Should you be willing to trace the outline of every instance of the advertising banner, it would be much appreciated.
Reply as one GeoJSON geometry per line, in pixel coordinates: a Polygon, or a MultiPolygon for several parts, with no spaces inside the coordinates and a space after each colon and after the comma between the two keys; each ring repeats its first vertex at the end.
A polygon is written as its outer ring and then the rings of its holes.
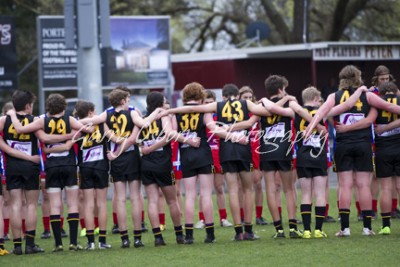
{"type": "Polygon", "coordinates": [[[110,25],[111,47],[107,49],[103,53],[103,85],[113,86],[120,85],[138,85],[147,85],[164,86],[169,85],[170,53],[169,17],[112,17],[110,21],[110,25]]]}
{"type": "Polygon", "coordinates": [[[17,67],[16,44],[15,25],[14,18],[9,16],[0,16],[0,89],[7,90],[13,90],[17,88],[17,67]]]}
{"type": "MultiPolygon", "coordinates": [[[[152,87],[156,88],[165,87],[170,84],[170,45],[169,16],[133,17],[111,17],[110,24],[111,47],[102,49],[102,82],[104,87],[114,87],[120,85],[131,87],[152,87]]],[[[77,88],[77,49],[65,49],[64,36],[64,20],[62,16],[38,16],[38,41],[39,71],[43,89],[50,88],[77,88]]]]}
{"type": "Polygon", "coordinates": [[[39,17],[38,24],[38,36],[40,36],[38,43],[38,54],[41,77],[38,78],[41,79],[43,88],[65,87],[77,87],[77,51],[74,49],[66,49],[64,39],[65,32],[64,29],[64,21],[62,17],[39,17]]]}

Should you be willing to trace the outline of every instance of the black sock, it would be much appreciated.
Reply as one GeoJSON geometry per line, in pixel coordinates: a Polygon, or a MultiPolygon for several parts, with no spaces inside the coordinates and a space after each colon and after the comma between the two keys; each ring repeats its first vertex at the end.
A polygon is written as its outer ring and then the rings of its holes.
{"type": "Polygon", "coordinates": [[[303,222],[304,230],[307,231],[311,231],[311,204],[301,204],[300,209],[303,222]]]}
{"type": "Polygon", "coordinates": [[[129,240],[128,231],[126,230],[124,231],[120,231],[120,236],[121,240],[129,240]]]}
{"type": "Polygon", "coordinates": [[[341,224],[341,230],[343,231],[345,228],[349,228],[349,223],[350,209],[339,209],[340,220],[341,224]]]}
{"type": "Polygon", "coordinates": [[[185,224],[185,231],[186,237],[190,236],[193,237],[193,224],[185,224]]]}
{"type": "Polygon", "coordinates": [[[362,211],[363,221],[363,226],[364,228],[368,228],[370,230],[372,229],[371,225],[372,215],[373,211],[371,210],[362,210],[361,213],[362,211]]]}
{"type": "Polygon", "coordinates": [[[244,226],[244,231],[247,233],[252,233],[253,232],[252,229],[252,224],[250,223],[245,223],[244,226]]]}
{"type": "Polygon", "coordinates": [[[324,221],[326,209],[326,206],[316,206],[315,209],[316,224],[315,227],[316,230],[321,230],[322,232],[322,226],[324,221]]]}
{"type": "Polygon", "coordinates": [[[295,219],[289,219],[289,229],[293,229],[297,230],[297,220],[295,219]]]}
{"type": "Polygon", "coordinates": [[[182,225],[178,225],[180,226],[174,226],[175,233],[176,237],[178,237],[183,236],[183,232],[182,225]]]}
{"type": "Polygon", "coordinates": [[[141,230],[134,230],[133,232],[134,240],[141,240],[142,232],[141,230]]]}
{"type": "Polygon", "coordinates": [[[13,240],[14,248],[21,247],[22,245],[22,239],[20,238],[16,238],[14,239],[13,240]]]}
{"type": "Polygon", "coordinates": [[[243,233],[243,226],[240,224],[236,224],[238,225],[234,225],[234,229],[236,233],[236,235],[238,235],[242,233],[243,233]]]}
{"type": "Polygon", "coordinates": [[[58,246],[62,246],[61,231],[61,220],[60,215],[50,215],[50,221],[53,234],[55,241],[55,245],[58,246]]]}
{"type": "Polygon", "coordinates": [[[105,230],[100,230],[99,233],[99,242],[102,243],[106,243],[106,237],[107,231],[105,230]]]}
{"type": "Polygon", "coordinates": [[[152,231],[154,235],[155,240],[156,239],[159,238],[163,238],[161,232],[160,228],[158,226],[157,228],[153,228],[152,231]]]}
{"type": "Polygon", "coordinates": [[[78,226],[79,222],[79,213],[69,213],[67,219],[69,225],[70,239],[70,244],[77,245],[78,226]]]}
{"type": "Polygon", "coordinates": [[[26,242],[26,246],[33,246],[34,244],[34,243],[36,232],[35,230],[30,230],[32,231],[27,231],[25,232],[26,242]]]}
{"type": "Polygon", "coordinates": [[[205,227],[207,235],[208,236],[214,237],[214,223],[209,223],[211,224],[205,224],[205,227]]]}
{"type": "Polygon", "coordinates": [[[4,247],[4,241],[3,237],[0,237],[0,249],[4,249],[2,250],[6,249],[4,247]]]}
{"type": "Polygon", "coordinates": [[[283,230],[283,226],[282,225],[281,220],[277,220],[279,221],[274,221],[273,223],[276,230],[276,231],[281,230],[283,230]]]}
{"type": "Polygon", "coordinates": [[[94,243],[94,232],[93,228],[92,230],[88,230],[87,228],[86,232],[86,236],[89,244],[90,243],[94,243]]]}
{"type": "Polygon", "coordinates": [[[389,213],[381,213],[382,222],[382,226],[383,228],[386,227],[390,227],[391,225],[391,212],[387,212],[389,213]]]}

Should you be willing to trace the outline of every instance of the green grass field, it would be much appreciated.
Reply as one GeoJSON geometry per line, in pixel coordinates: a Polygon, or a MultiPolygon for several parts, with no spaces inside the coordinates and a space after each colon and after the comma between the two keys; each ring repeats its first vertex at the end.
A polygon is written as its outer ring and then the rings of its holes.
{"type": "MultiPolygon", "coordinates": [[[[272,225],[262,226],[255,226],[255,230],[261,239],[257,241],[251,241],[235,242],[231,241],[234,234],[233,228],[216,227],[217,244],[204,244],[205,230],[195,229],[195,245],[177,245],[171,221],[167,214],[167,230],[162,233],[168,245],[164,247],[154,247],[154,240],[151,231],[143,234],[142,238],[145,244],[144,248],[136,249],[132,247],[128,249],[121,249],[119,236],[110,233],[107,237],[107,241],[114,247],[110,250],[105,250],[52,253],[53,239],[47,240],[37,239],[37,243],[47,251],[43,254],[24,256],[8,255],[0,258],[0,266],[38,266],[42,267],[53,266],[142,266],[282,266],[399,266],[400,257],[398,251],[400,236],[399,218],[392,220],[392,234],[388,236],[382,236],[366,237],[361,235],[362,222],[357,222],[355,207],[352,207],[351,222],[352,237],[348,238],[337,238],[333,236],[340,226],[339,222],[324,224],[324,230],[328,235],[327,239],[294,240],[289,238],[277,240],[273,240],[274,229],[272,225]]],[[[331,208],[330,215],[337,219],[336,198],[332,189],[330,202],[331,208]]],[[[377,233],[382,221],[379,219],[373,222],[373,228],[377,233]]],[[[78,237],[81,245],[86,245],[86,237],[78,237]]],[[[39,216],[38,235],[43,231],[40,217],[39,216]]],[[[108,232],[111,232],[112,222],[111,212],[110,212],[108,232]]],[[[264,215],[270,223],[271,218],[265,207],[264,215]]],[[[10,252],[12,248],[12,242],[8,241],[5,246],[10,252]]],[[[285,229],[288,230],[286,212],[284,212],[285,229]]],[[[64,247],[68,247],[69,239],[63,239],[64,247]]],[[[132,242],[132,227],[130,227],[130,237],[132,242]]],[[[214,217],[218,220],[217,212],[214,217]]],[[[298,227],[302,230],[302,224],[298,227]]],[[[146,217],[148,228],[149,224],[146,217]]]]}

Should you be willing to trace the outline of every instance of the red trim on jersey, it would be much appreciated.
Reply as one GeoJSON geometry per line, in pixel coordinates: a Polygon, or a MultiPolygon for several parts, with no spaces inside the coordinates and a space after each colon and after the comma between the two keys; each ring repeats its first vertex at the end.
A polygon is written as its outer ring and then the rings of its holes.
{"type": "MultiPolygon", "coordinates": [[[[252,160],[253,168],[258,170],[259,168],[260,170],[260,156],[259,152],[260,146],[260,138],[259,134],[260,130],[260,122],[256,122],[250,129],[249,131],[249,135],[251,148],[252,160]]],[[[250,112],[249,116],[251,117],[252,115],[250,112]]]]}
{"type": "MultiPolygon", "coordinates": [[[[213,160],[213,162],[215,173],[221,173],[221,168],[219,154],[220,142],[220,138],[216,135],[214,133],[214,135],[211,134],[208,128],[206,128],[206,132],[207,140],[211,149],[213,160]]],[[[213,114],[213,120],[217,122],[217,118],[216,114],[213,114]]]]}
{"type": "Polygon", "coordinates": [[[179,180],[182,179],[182,175],[180,159],[179,152],[179,142],[172,140],[170,144],[171,144],[172,155],[171,159],[173,167],[173,171],[174,173],[175,179],[179,180]]]}

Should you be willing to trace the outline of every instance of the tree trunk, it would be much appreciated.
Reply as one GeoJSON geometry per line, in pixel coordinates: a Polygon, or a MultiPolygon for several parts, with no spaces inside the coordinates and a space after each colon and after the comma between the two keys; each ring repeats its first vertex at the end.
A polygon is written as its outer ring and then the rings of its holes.
{"type": "Polygon", "coordinates": [[[272,1],[268,0],[261,0],[261,3],[264,8],[264,9],[272,24],[274,25],[276,32],[278,32],[282,39],[283,43],[290,43],[290,37],[291,35],[288,27],[285,22],[283,18],[276,9],[273,4],[272,1]]]}
{"type": "Polygon", "coordinates": [[[364,9],[369,0],[355,0],[351,1],[343,0],[339,0],[335,8],[333,22],[327,39],[330,41],[339,41],[341,36],[343,36],[344,31],[354,18],[355,19],[359,12],[364,9]]]}
{"type": "MultiPolygon", "coordinates": [[[[309,0],[299,0],[295,2],[293,18],[293,29],[291,39],[291,43],[302,43],[304,42],[303,38],[304,28],[305,23],[308,23],[304,20],[305,2],[309,0]]],[[[308,16],[305,17],[308,18],[308,16]]]]}

